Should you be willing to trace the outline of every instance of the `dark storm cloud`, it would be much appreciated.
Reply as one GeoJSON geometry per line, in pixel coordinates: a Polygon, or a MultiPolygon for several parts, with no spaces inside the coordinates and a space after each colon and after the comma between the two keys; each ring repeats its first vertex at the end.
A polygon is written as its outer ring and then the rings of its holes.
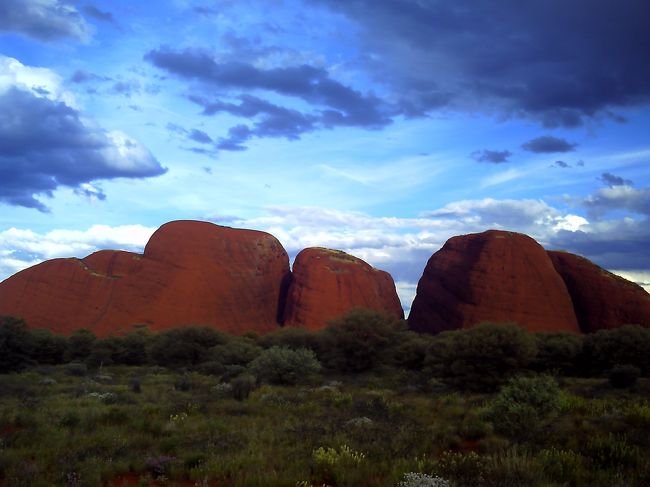
{"type": "Polygon", "coordinates": [[[387,80],[414,114],[435,110],[447,93],[450,106],[460,109],[494,111],[536,119],[547,127],[577,127],[592,117],[608,116],[619,107],[647,104],[650,99],[650,63],[645,61],[650,50],[650,3],[646,0],[549,0],[542,2],[521,2],[517,0],[478,0],[470,3],[449,1],[389,0],[309,0],[314,4],[328,7],[334,12],[343,13],[360,27],[361,52],[374,53],[358,59],[378,80],[387,80]]]}
{"type": "MultiPolygon", "coordinates": [[[[255,137],[263,138],[264,137],[285,138],[289,140],[298,140],[301,134],[314,130],[318,119],[317,117],[303,114],[296,110],[288,109],[250,95],[241,95],[239,104],[218,101],[209,101],[201,97],[191,96],[190,100],[203,107],[203,115],[213,115],[223,112],[249,119],[257,119],[252,130],[247,127],[245,139],[237,134],[236,139],[235,150],[240,150],[239,145],[246,140],[255,137]]],[[[219,148],[225,151],[224,147],[231,147],[228,143],[219,148]]],[[[236,133],[242,129],[235,129],[236,133]]]]}
{"type": "Polygon", "coordinates": [[[540,136],[529,141],[523,144],[522,148],[528,151],[536,153],[550,153],[569,152],[575,150],[577,144],[568,142],[564,139],[551,136],[540,136]]]}
{"type": "Polygon", "coordinates": [[[253,131],[247,126],[242,124],[229,128],[228,137],[220,139],[216,146],[217,150],[236,151],[243,151],[247,149],[243,144],[249,140],[253,135],[253,131]]]}
{"type": "Polygon", "coordinates": [[[621,186],[625,185],[629,186],[632,185],[632,181],[610,173],[604,172],[598,179],[610,187],[621,186]]]}
{"type": "Polygon", "coordinates": [[[212,138],[205,132],[197,129],[192,129],[189,134],[189,138],[194,141],[200,143],[206,144],[212,142],[212,138]]]}
{"type": "Polygon", "coordinates": [[[292,66],[284,68],[259,69],[251,64],[235,61],[220,63],[207,53],[195,50],[175,51],[168,47],[164,46],[146,53],[145,59],[159,68],[186,79],[196,80],[220,88],[228,88],[238,90],[248,90],[261,89],[301,99],[316,107],[323,107],[323,123],[327,125],[336,125],[359,126],[370,128],[379,128],[392,122],[391,118],[385,111],[384,102],[372,95],[365,95],[332,79],[326,70],[308,65],[292,66]]]}
{"type": "Polygon", "coordinates": [[[498,164],[508,162],[509,157],[513,154],[507,150],[491,150],[485,149],[480,151],[476,151],[471,154],[472,158],[479,162],[485,162],[498,164]]]}
{"type": "Polygon", "coordinates": [[[83,7],[83,12],[87,15],[95,19],[103,22],[114,23],[114,18],[111,12],[103,11],[99,9],[95,6],[91,4],[88,4],[83,7]]]}
{"type": "Polygon", "coordinates": [[[76,70],[70,79],[74,83],[84,83],[96,81],[108,81],[113,78],[101,76],[94,73],[83,70],[76,70]]]}
{"type": "Polygon", "coordinates": [[[50,41],[65,38],[84,39],[88,33],[88,27],[80,13],[68,1],[56,0],[46,2],[35,0],[0,0],[0,31],[18,32],[42,41],[50,41]]]}
{"type": "MultiPolygon", "coordinates": [[[[0,202],[46,211],[46,206],[34,197],[38,195],[52,196],[54,190],[63,185],[82,191],[90,191],[90,187],[84,184],[97,180],[123,177],[130,178],[143,178],[162,174],[166,171],[150,153],[136,142],[122,136],[114,136],[99,128],[84,122],[79,112],[63,103],[37,96],[33,93],[12,88],[0,96],[0,202]]],[[[95,191],[100,200],[103,193],[95,191]]]]}

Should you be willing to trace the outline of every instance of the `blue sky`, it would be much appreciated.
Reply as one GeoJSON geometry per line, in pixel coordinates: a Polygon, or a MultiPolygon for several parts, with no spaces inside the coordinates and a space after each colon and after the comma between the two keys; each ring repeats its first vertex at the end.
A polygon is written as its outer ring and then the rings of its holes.
{"type": "Polygon", "coordinates": [[[151,233],[166,220],[193,219],[268,231],[278,237],[292,257],[303,247],[319,245],[343,249],[393,274],[406,309],[428,258],[452,235],[498,228],[528,233],[547,247],[577,252],[646,286],[650,283],[650,64],[649,4],[644,0],[515,1],[317,0],[126,1],[4,0],[0,5],[0,279],[47,258],[85,255],[101,247],[141,251],[151,233]]]}

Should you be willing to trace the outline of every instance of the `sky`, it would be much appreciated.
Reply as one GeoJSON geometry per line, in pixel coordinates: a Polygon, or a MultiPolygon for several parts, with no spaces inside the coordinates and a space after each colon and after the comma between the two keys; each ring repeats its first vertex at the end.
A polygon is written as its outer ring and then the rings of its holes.
{"type": "Polygon", "coordinates": [[[304,247],[321,246],[345,250],[392,274],[407,312],[427,259],[453,235],[500,229],[528,233],[547,248],[575,252],[650,289],[650,3],[645,0],[269,0],[1,0],[0,5],[0,280],[46,259],[86,255],[98,249],[111,248],[141,252],[153,231],[168,220],[193,219],[270,232],[280,240],[292,258],[304,247]]]}

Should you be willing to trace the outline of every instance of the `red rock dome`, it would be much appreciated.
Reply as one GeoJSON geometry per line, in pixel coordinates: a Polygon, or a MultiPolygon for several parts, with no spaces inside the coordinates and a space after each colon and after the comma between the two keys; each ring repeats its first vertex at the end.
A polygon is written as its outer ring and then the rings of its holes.
{"type": "Polygon", "coordinates": [[[417,293],[408,319],[410,328],[416,331],[432,333],[448,330],[468,328],[483,322],[513,322],[530,331],[558,331],[579,332],[578,324],[567,288],[544,249],[534,240],[526,235],[504,231],[491,230],[481,233],[452,237],[429,260],[417,288],[417,293]]]}
{"type": "Polygon", "coordinates": [[[284,325],[301,327],[313,330],[325,328],[329,321],[346,313],[354,308],[366,308],[390,314],[402,318],[403,312],[392,277],[387,273],[374,268],[362,260],[340,251],[321,248],[307,248],[298,253],[293,266],[293,277],[289,288],[284,316],[284,325]]]}
{"type": "Polygon", "coordinates": [[[144,255],[118,251],[99,251],[83,259],[54,259],[22,271],[0,283],[0,313],[24,318],[31,327],[48,328],[56,332],[69,333],[80,328],[88,328],[99,336],[130,332],[135,325],[146,325],[153,331],[188,325],[206,325],[226,332],[241,333],[248,331],[265,332],[277,327],[277,311],[289,273],[288,256],[280,243],[271,235],[258,231],[235,229],[197,221],[176,221],[165,224],[153,234],[145,249],[144,255]]]}
{"type": "Polygon", "coordinates": [[[548,253],[557,271],[564,280],[573,302],[575,311],[581,330],[586,333],[594,332],[603,329],[615,328],[627,324],[635,324],[650,327],[650,295],[641,287],[636,284],[603,269],[585,258],[567,252],[549,251],[548,253]]]}

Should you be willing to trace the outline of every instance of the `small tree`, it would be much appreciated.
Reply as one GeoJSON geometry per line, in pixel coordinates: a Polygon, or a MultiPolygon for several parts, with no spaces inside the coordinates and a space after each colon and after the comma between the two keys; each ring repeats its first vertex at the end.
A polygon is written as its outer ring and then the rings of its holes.
{"type": "Polygon", "coordinates": [[[33,349],[33,343],[31,334],[30,334],[24,321],[20,319],[8,316],[4,316],[0,318],[0,373],[16,371],[21,370],[32,363],[31,356],[33,349]]]}
{"type": "Polygon", "coordinates": [[[535,335],[537,349],[537,353],[531,365],[532,368],[540,372],[558,372],[565,375],[573,373],[577,371],[579,363],[583,340],[582,336],[564,332],[554,332],[550,333],[539,333],[535,335]]]}
{"type": "Polygon", "coordinates": [[[293,350],[289,348],[282,348],[274,346],[263,352],[249,364],[249,368],[254,375],[260,380],[274,384],[285,384],[292,385],[303,381],[320,370],[321,366],[312,350],[304,349],[293,350]]]}
{"type": "Polygon", "coordinates": [[[434,375],[447,384],[459,388],[480,391],[492,391],[531,363],[536,353],[536,344],[532,335],[516,325],[482,324],[467,330],[444,332],[436,336],[427,354],[426,364],[434,375]]]}
{"type": "Polygon", "coordinates": [[[406,331],[405,322],[392,316],[366,309],[355,309],[338,319],[332,321],[330,326],[323,333],[323,348],[318,358],[329,367],[344,372],[361,372],[369,370],[380,364],[390,363],[393,359],[390,351],[399,341],[399,336],[406,331]]]}
{"type": "Polygon", "coordinates": [[[68,339],[68,346],[65,357],[67,362],[80,361],[84,361],[91,353],[96,340],[95,334],[89,330],[85,329],[79,329],[72,334],[68,339]]]}

